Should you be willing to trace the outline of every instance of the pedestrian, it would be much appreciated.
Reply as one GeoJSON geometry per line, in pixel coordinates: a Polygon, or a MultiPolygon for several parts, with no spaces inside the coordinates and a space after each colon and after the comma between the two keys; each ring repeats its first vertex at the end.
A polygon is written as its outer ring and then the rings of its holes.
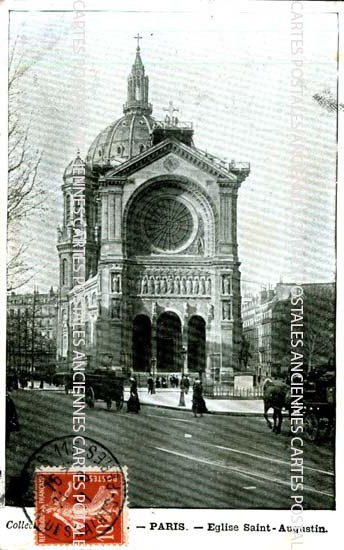
{"type": "Polygon", "coordinates": [[[161,381],[160,376],[157,376],[156,379],[156,388],[160,388],[161,385],[161,381]]]}
{"type": "Polygon", "coordinates": [[[205,401],[203,397],[203,387],[201,382],[200,379],[196,379],[194,384],[193,387],[192,406],[192,410],[195,417],[199,414],[199,416],[203,416],[203,412],[204,413],[208,412],[206,406],[205,401]]]}
{"type": "Polygon", "coordinates": [[[138,414],[140,410],[140,404],[138,394],[137,386],[137,382],[135,378],[130,378],[131,385],[130,386],[130,396],[127,402],[127,412],[133,412],[138,414]]]}
{"type": "Polygon", "coordinates": [[[190,382],[188,376],[187,374],[184,380],[184,388],[185,394],[188,394],[189,389],[190,385],[190,382]]]}
{"type": "Polygon", "coordinates": [[[148,392],[148,394],[153,394],[154,385],[154,381],[152,375],[150,374],[147,380],[148,392]]]}
{"type": "Polygon", "coordinates": [[[161,382],[161,387],[163,388],[167,388],[167,381],[165,377],[163,375],[161,382]]]}
{"type": "Polygon", "coordinates": [[[28,383],[26,376],[22,374],[19,379],[20,388],[23,389],[27,387],[28,383]]]}
{"type": "Polygon", "coordinates": [[[19,426],[18,417],[15,405],[11,396],[7,391],[6,398],[6,447],[9,445],[11,432],[19,431],[19,426]]]}

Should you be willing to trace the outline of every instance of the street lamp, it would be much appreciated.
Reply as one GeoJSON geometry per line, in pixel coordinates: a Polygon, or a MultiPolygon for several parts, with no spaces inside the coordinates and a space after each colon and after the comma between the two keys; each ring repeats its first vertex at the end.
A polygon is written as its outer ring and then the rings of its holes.
{"type": "Polygon", "coordinates": [[[185,397],[184,392],[185,388],[184,383],[185,365],[185,361],[187,356],[187,350],[185,346],[182,346],[180,353],[181,354],[182,364],[181,372],[182,376],[180,386],[180,393],[179,406],[185,406],[185,397]]]}
{"type": "Polygon", "coordinates": [[[155,394],[155,387],[156,371],[157,361],[155,357],[154,356],[151,360],[151,370],[153,381],[151,394],[155,394]]]}
{"type": "Polygon", "coordinates": [[[185,346],[182,346],[181,350],[182,366],[181,371],[183,377],[185,374],[185,363],[187,355],[187,350],[185,346]]]}

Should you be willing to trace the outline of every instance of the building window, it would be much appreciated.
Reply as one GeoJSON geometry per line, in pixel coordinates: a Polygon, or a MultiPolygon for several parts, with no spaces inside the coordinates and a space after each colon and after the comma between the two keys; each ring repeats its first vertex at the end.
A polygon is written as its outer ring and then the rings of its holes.
{"type": "Polygon", "coordinates": [[[66,197],[66,208],[65,213],[66,219],[65,217],[66,223],[66,224],[70,221],[70,217],[71,199],[69,193],[66,197]]]}
{"type": "Polygon", "coordinates": [[[61,281],[62,285],[65,285],[67,281],[67,260],[65,259],[62,260],[61,281]]]}

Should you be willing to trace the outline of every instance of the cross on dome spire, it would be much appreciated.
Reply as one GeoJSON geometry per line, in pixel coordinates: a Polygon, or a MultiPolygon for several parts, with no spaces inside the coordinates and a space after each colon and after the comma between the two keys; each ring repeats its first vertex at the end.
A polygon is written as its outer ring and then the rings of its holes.
{"type": "Polygon", "coordinates": [[[138,32],[137,35],[133,37],[133,38],[137,40],[137,50],[141,49],[140,48],[140,44],[139,42],[141,38],[142,40],[142,36],[138,35],[140,34],[138,32]]]}

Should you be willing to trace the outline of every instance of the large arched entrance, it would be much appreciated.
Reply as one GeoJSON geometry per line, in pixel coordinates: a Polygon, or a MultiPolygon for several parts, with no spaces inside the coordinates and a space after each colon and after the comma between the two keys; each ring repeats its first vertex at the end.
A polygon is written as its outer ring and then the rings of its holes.
{"type": "Polygon", "coordinates": [[[181,323],[179,318],[174,312],[164,312],[159,318],[157,324],[157,368],[158,372],[162,371],[169,372],[177,372],[181,370],[181,365],[182,357],[181,352],[182,348],[181,327],[181,323]]]}
{"type": "Polygon", "coordinates": [[[149,372],[151,364],[151,324],[150,319],[145,315],[141,314],[136,316],[133,323],[132,338],[133,366],[134,371],[149,372]]]}
{"type": "Polygon", "coordinates": [[[206,340],[206,324],[203,318],[199,316],[192,316],[189,321],[188,326],[188,370],[191,372],[204,372],[206,365],[206,348],[205,344],[206,340]]]}

